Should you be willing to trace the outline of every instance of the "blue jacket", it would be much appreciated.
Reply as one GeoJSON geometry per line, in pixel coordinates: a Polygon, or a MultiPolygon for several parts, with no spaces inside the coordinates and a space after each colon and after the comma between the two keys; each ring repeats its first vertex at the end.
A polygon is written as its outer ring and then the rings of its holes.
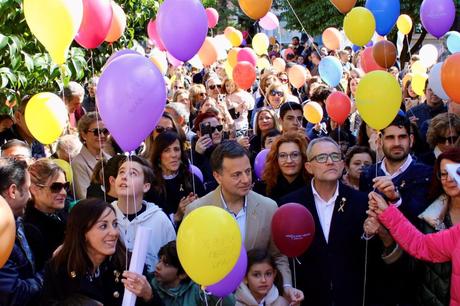
{"type": "Polygon", "coordinates": [[[8,260],[0,270],[0,305],[6,306],[7,305],[32,305],[33,300],[36,304],[36,298],[40,295],[43,284],[43,271],[37,272],[35,266],[34,258],[24,233],[23,221],[19,217],[16,221],[16,240],[11,254],[8,260]]]}

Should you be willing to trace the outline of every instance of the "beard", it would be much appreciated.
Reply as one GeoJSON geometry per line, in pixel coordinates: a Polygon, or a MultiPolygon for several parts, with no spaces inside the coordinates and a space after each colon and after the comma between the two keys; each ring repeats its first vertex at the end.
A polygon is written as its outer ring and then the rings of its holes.
{"type": "Polygon", "coordinates": [[[405,160],[409,154],[409,149],[407,149],[401,146],[397,147],[392,147],[388,148],[384,146],[382,148],[385,158],[389,160],[391,162],[399,162],[405,160]],[[392,153],[392,152],[395,148],[399,148],[402,150],[397,153],[392,153]]]}

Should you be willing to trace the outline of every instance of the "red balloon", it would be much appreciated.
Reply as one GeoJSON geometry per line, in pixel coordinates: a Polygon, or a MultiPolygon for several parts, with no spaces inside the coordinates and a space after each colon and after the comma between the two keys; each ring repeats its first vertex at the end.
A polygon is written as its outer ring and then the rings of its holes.
{"type": "Polygon", "coordinates": [[[304,253],[309,247],[313,240],[315,233],[315,223],[311,214],[307,208],[300,204],[296,203],[289,203],[283,205],[277,210],[273,216],[271,226],[273,239],[280,252],[289,257],[297,257],[304,253]]]}
{"type": "Polygon", "coordinates": [[[345,94],[341,92],[337,91],[329,95],[326,101],[326,110],[329,116],[335,121],[340,124],[343,124],[348,117],[350,113],[351,109],[351,102],[349,97],[345,94]]]}
{"type": "Polygon", "coordinates": [[[166,51],[166,48],[163,43],[158,34],[158,32],[156,26],[156,20],[151,19],[148,24],[147,29],[148,35],[149,37],[161,51],[166,51]]]}
{"type": "Polygon", "coordinates": [[[381,70],[386,71],[386,69],[378,65],[373,56],[373,47],[368,47],[361,53],[360,58],[361,68],[367,73],[372,72],[370,71],[381,70]]]}
{"type": "Polygon", "coordinates": [[[89,49],[98,47],[105,39],[109,31],[111,26],[113,14],[111,0],[83,0],[83,19],[75,39],[82,47],[89,49]]]}
{"type": "Polygon", "coordinates": [[[233,70],[233,79],[238,87],[245,90],[249,89],[252,86],[256,79],[256,71],[254,66],[249,62],[245,61],[242,61],[237,63],[233,70]]]}

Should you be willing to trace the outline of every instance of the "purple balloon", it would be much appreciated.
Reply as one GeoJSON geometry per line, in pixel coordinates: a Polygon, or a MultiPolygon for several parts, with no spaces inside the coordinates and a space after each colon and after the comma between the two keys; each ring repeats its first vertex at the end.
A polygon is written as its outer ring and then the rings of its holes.
{"type": "Polygon", "coordinates": [[[141,55],[141,54],[134,50],[128,49],[123,49],[118,51],[117,51],[110,56],[106,62],[105,65],[106,66],[115,59],[123,55],[130,54],[141,55]]]}
{"type": "Polygon", "coordinates": [[[124,151],[134,151],[154,129],[162,114],[166,103],[166,91],[165,82],[161,73],[155,65],[148,59],[142,56],[133,54],[126,54],[112,61],[104,70],[100,78],[97,89],[96,94],[98,108],[103,122],[117,142],[124,151]]]}
{"type": "Polygon", "coordinates": [[[420,11],[420,15],[422,24],[427,31],[438,39],[450,30],[453,24],[455,19],[456,9],[453,0],[424,0],[421,5],[420,11]]]}
{"type": "Polygon", "coordinates": [[[175,58],[184,62],[192,58],[200,49],[203,44],[208,32],[208,21],[205,9],[200,0],[165,0],[158,10],[156,21],[156,27],[161,40],[169,53],[175,58]]]}
{"type": "Polygon", "coordinates": [[[202,183],[203,183],[204,179],[202,172],[199,168],[192,164],[190,164],[190,170],[192,173],[193,174],[199,178],[202,183]]]}
{"type": "Polygon", "coordinates": [[[270,150],[268,149],[264,149],[258,153],[255,159],[254,165],[254,169],[256,176],[260,179],[262,179],[263,172],[264,170],[267,157],[268,154],[270,150]]]}
{"type": "Polygon", "coordinates": [[[239,258],[237,262],[231,272],[225,276],[222,280],[217,283],[210,286],[206,287],[206,291],[207,291],[213,295],[219,297],[225,297],[234,291],[235,291],[243,279],[246,273],[247,265],[247,254],[244,246],[242,246],[239,258]]]}

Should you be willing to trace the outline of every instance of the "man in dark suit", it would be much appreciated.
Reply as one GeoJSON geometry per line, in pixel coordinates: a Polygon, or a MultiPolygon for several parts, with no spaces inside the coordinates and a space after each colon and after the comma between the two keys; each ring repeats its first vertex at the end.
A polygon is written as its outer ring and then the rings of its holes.
{"type": "Polygon", "coordinates": [[[325,137],[312,140],[307,149],[308,162],[304,165],[313,178],[311,184],[288,195],[280,200],[280,204],[291,202],[300,203],[309,209],[315,220],[316,233],[312,244],[305,254],[300,257],[301,264],[297,269],[297,286],[305,295],[305,305],[326,306],[352,306],[361,305],[363,298],[365,241],[361,239],[363,232],[363,223],[366,217],[367,195],[352,189],[343,184],[339,180],[343,172],[344,164],[340,148],[336,142],[330,138],[325,137]]]}

